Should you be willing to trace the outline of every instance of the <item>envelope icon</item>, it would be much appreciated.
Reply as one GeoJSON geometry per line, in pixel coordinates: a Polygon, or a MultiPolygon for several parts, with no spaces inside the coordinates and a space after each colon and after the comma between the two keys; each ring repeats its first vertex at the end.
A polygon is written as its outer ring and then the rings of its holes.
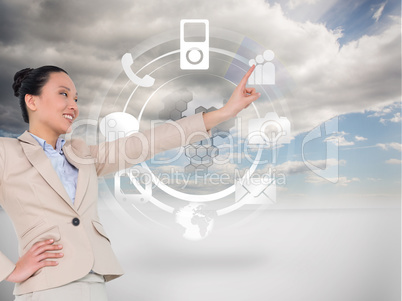
{"type": "Polygon", "coordinates": [[[276,203],[276,182],[275,178],[271,178],[268,180],[265,178],[251,178],[247,180],[245,179],[236,180],[235,185],[235,202],[241,202],[245,204],[272,204],[276,203]]]}

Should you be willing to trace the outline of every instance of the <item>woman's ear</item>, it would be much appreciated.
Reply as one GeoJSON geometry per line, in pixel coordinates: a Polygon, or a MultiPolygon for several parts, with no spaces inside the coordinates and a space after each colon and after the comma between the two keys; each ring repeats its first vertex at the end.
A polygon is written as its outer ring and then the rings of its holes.
{"type": "Polygon", "coordinates": [[[36,111],[37,109],[36,102],[36,98],[35,96],[30,94],[26,94],[25,97],[25,102],[28,109],[32,111],[36,111]]]}

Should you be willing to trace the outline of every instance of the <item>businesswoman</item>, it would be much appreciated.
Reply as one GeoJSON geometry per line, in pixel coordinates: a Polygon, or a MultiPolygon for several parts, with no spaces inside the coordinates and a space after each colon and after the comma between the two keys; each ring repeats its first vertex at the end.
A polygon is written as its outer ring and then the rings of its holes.
{"type": "Polygon", "coordinates": [[[0,252],[0,280],[15,282],[14,294],[17,301],[26,300],[56,301],[70,300],[107,300],[104,283],[122,275],[122,270],[113,252],[108,238],[98,217],[97,209],[98,177],[149,159],[156,153],[204,139],[212,127],[235,116],[260,96],[254,89],[246,88],[246,83],[254,68],[250,69],[236,88],[226,105],[217,111],[192,116],[154,128],[152,136],[150,132],[136,133],[109,143],[88,146],[84,141],[77,139],[66,141],[59,136],[68,132],[79,113],[76,87],[66,71],[54,66],[45,66],[35,69],[23,69],[15,74],[13,88],[19,100],[23,118],[29,125],[29,129],[16,139],[0,137],[0,204],[12,220],[18,239],[19,259],[15,264],[0,252]]]}

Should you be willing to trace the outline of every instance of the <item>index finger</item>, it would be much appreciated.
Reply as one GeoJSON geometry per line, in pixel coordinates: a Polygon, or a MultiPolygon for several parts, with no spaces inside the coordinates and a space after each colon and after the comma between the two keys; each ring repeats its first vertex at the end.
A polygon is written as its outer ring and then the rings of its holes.
{"type": "Polygon", "coordinates": [[[239,87],[242,89],[244,89],[246,85],[249,78],[253,72],[255,68],[255,65],[253,65],[243,77],[238,86],[239,87]]]}

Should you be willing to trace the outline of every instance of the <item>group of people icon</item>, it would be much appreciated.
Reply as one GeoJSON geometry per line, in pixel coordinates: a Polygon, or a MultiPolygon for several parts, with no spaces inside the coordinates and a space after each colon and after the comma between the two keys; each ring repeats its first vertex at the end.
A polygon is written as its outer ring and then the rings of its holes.
{"type": "Polygon", "coordinates": [[[261,55],[257,55],[255,60],[251,59],[249,62],[250,68],[252,65],[256,65],[255,69],[253,73],[249,78],[248,83],[250,85],[257,85],[261,84],[268,85],[275,85],[275,65],[271,62],[274,58],[274,52],[271,50],[267,50],[261,55]]]}

